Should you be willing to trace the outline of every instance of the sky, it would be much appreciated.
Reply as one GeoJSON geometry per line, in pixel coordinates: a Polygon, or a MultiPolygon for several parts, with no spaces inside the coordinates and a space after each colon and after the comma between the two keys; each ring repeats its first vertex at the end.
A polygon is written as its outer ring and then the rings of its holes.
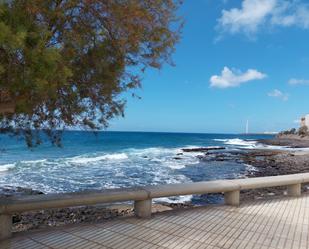
{"type": "Polygon", "coordinates": [[[148,70],[143,77],[142,88],[135,91],[142,99],[127,97],[127,104],[124,118],[118,118],[111,121],[109,130],[126,131],[190,132],[203,133],[243,133],[248,119],[250,132],[280,131],[299,126],[298,121],[302,115],[309,113],[309,1],[296,0],[186,0],[179,11],[185,20],[185,24],[180,41],[173,56],[176,66],[165,65],[161,70],[148,70]]]}

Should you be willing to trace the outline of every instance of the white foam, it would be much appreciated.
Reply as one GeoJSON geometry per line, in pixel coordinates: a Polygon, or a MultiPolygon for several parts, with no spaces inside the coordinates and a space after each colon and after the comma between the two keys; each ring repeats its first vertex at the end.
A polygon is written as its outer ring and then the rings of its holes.
{"type": "Polygon", "coordinates": [[[228,139],[223,143],[229,145],[245,146],[256,146],[257,142],[258,141],[251,140],[253,141],[244,140],[237,138],[235,139],[228,139]]]}
{"type": "Polygon", "coordinates": [[[14,163],[12,164],[8,164],[0,165],[0,172],[10,171],[8,170],[12,169],[17,165],[14,163]]]}
{"type": "Polygon", "coordinates": [[[261,144],[254,140],[244,140],[239,138],[235,138],[233,139],[214,139],[214,141],[218,141],[222,142],[227,145],[231,145],[242,149],[256,149],[260,148],[267,149],[272,149],[272,147],[261,144]]]}
{"type": "Polygon", "coordinates": [[[226,142],[230,139],[212,139],[215,141],[222,142],[226,142]]]}
{"type": "Polygon", "coordinates": [[[164,165],[172,169],[181,169],[186,167],[185,163],[184,162],[180,163],[171,161],[163,163],[166,164],[164,165]]]}
{"type": "Polygon", "coordinates": [[[258,169],[257,168],[253,166],[248,164],[244,164],[247,170],[247,171],[252,172],[258,172],[258,169]]]}
{"type": "Polygon", "coordinates": [[[124,153],[119,153],[117,154],[112,154],[106,155],[104,159],[107,160],[123,160],[128,159],[128,156],[124,153]]]}
{"type": "MultiPolygon", "coordinates": [[[[98,151],[94,153],[87,153],[69,157],[50,158],[32,161],[25,159],[14,164],[0,166],[0,171],[4,171],[16,165],[17,174],[8,180],[4,177],[0,178],[0,184],[8,184],[12,186],[23,186],[41,190],[47,193],[79,191],[85,189],[119,188],[128,187],[150,185],[170,184],[188,182],[192,181],[180,169],[200,162],[196,155],[202,154],[198,152],[188,153],[183,153],[182,147],[165,148],[163,147],[150,147],[152,148],[127,149],[111,152],[98,151]],[[45,179],[41,182],[39,176],[45,179]]],[[[177,197],[165,198],[157,201],[164,201],[174,203],[180,203],[190,201],[193,196],[183,196],[177,197]]],[[[191,148],[195,146],[187,146],[191,148]]]]}
{"type": "Polygon", "coordinates": [[[164,155],[175,154],[182,151],[178,148],[172,148],[154,147],[150,147],[152,148],[140,149],[129,149],[125,151],[131,155],[140,156],[151,156],[164,155]]]}
{"type": "Polygon", "coordinates": [[[152,162],[154,162],[162,165],[163,166],[173,169],[180,169],[186,167],[186,164],[190,163],[194,163],[192,161],[185,158],[182,158],[178,160],[173,157],[168,157],[164,158],[154,158],[148,159],[152,162]]]}
{"type": "Polygon", "coordinates": [[[190,202],[193,196],[191,195],[187,195],[183,196],[179,196],[172,198],[174,197],[165,197],[154,199],[154,202],[157,203],[183,203],[190,202]]]}
{"type": "Polygon", "coordinates": [[[257,142],[259,141],[251,140],[245,140],[237,138],[233,138],[235,139],[214,139],[214,141],[222,142],[227,145],[231,145],[241,149],[263,149],[274,150],[293,151],[308,152],[309,150],[309,148],[292,148],[287,146],[283,146],[267,145],[257,142]]]}
{"type": "Polygon", "coordinates": [[[28,164],[32,164],[43,163],[47,161],[47,159],[42,159],[38,160],[34,160],[24,161],[20,161],[21,163],[28,164]]]}
{"type": "Polygon", "coordinates": [[[195,153],[183,154],[182,148],[169,148],[155,147],[151,147],[153,148],[139,149],[130,149],[125,152],[131,157],[135,159],[142,160],[148,160],[151,162],[160,164],[165,167],[167,167],[173,169],[180,169],[185,167],[188,165],[190,165],[198,163],[199,161],[196,157],[196,156],[202,154],[200,153],[195,153]]]}
{"type": "Polygon", "coordinates": [[[92,157],[88,156],[79,156],[68,159],[67,161],[71,163],[80,164],[94,163],[100,161],[118,160],[123,160],[128,159],[128,156],[124,153],[118,153],[114,154],[108,154],[100,156],[96,156],[92,157]]]}

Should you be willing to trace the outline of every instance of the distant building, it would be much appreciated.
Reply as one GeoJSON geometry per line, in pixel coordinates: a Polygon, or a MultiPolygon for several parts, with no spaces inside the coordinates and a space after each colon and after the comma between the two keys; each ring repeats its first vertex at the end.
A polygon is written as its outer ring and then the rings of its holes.
{"type": "Polygon", "coordinates": [[[309,114],[306,115],[301,118],[301,127],[305,126],[309,127],[309,114]]]}

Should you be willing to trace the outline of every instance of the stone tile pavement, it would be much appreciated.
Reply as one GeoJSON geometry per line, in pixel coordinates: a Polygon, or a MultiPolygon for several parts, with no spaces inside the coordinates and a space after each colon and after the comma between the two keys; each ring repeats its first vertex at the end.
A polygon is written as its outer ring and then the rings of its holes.
{"type": "Polygon", "coordinates": [[[78,249],[97,249],[101,248],[128,249],[166,248],[189,249],[205,248],[210,249],[295,249],[309,249],[309,194],[297,198],[283,197],[279,199],[257,201],[245,203],[238,207],[220,205],[201,207],[178,211],[167,212],[156,214],[149,220],[139,219],[134,217],[119,219],[102,223],[73,226],[16,234],[11,239],[0,242],[0,249],[33,249],[46,248],[63,249],[67,248],[78,249]]]}

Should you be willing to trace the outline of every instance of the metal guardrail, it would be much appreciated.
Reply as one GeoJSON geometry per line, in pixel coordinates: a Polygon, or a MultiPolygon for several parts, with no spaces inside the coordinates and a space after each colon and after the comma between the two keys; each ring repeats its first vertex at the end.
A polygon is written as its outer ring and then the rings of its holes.
{"type": "Polygon", "coordinates": [[[240,191],[251,189],[272,187],[287,186],[287,192],[289,196],[301,196],[301,183],[309,183],[309,172],[302,174],[298,174],[278,176],[265,177],[229,180],[221,180],[200,182],[179,184],[173,184],[122,189],[118,189],[99,191],[88,191],[76,193],[52,194],[30,196],[12,197],[0,199],[0,240],[11,237],[12,218],[12,214],[28,211],[67,207],[91,205],[116,202],[129,201],[134,201],[134,212],[137,217],[148,218],[151,216],[152,199],[156,198],[173,196],[214,193],[224,193],[225,204],[236,206],[240,205],[240,191]]]}

